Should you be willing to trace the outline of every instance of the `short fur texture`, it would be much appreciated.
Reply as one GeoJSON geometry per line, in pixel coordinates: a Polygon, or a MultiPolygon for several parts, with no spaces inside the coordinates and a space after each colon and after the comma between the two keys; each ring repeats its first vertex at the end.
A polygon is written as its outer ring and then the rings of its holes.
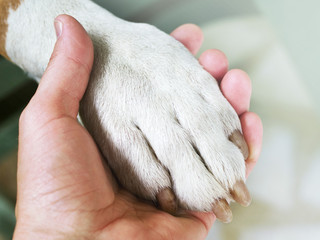
{"type": "Polygon", "coordinates": [[[41,78],[50,58],[56,38],[53,26],[54,18],[61,14],[68,14],[76,18],[85,28],[93,41],[95,49],[95,61],[91,79],[80,107],[80,113],[83,123],[95,140],[121,184],[138,196],[155,201],[158,192],[167,187],[172,188],[181,206],[191,210],[211,211],[213,203],[219,199],[231,199],[229,191],[238,180],[245,180],[245,162],[242,153],[228,138],[233,131],[242,129],[237,114],[220,92],[219,87],[215,79],[201,67],[198,62],[181,43],[152,26],[145,24],[130,23],[120,19],[88,0],[65,1],[61,0],[23,0],[18,8],[9,11],[5,50],[10,59],[37,79],[41,78]]]}

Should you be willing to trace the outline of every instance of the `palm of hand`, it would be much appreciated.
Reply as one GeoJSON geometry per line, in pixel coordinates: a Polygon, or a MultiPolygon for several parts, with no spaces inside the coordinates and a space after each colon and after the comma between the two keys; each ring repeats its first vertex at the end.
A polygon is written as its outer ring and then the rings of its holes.
{"type": "MultiPolygon", "coordinates": [[[[32,188],[38,191],[32,195],[27,191],[20,192],[24,201],[23,205],[19,205],[18,212],[25,212],[19,209],[27,208],[33,212],[39,213],[36,223],[32,218],[28,222],[34,224],[36,230],[42,223],[46,223],[42,226],[45,231],[55,233],[58,225],[63,238],[69,238],[75,237],[92,238],[93,234],[98,239],[129,239],[135,236],[144,236],[140,239],[166,239],[170,236],[180,239],[196,239],[206,236],[208,228],[196,215],[187,215],[183,217],[175,217],[159,210],[149,203],[140,201],[127,191],[116,186],[108,168],[103,166],[103,160],[93,140],[86,130],[74,119],[66,116],[47,122],[38,129],[29,130],[38,134],[34,137],[37,141],[27,143],[29,148],[36,146],[45,146],[37,154],[47,161],[38,161],[34,163],[39,166],[33,170],[33,176],[38,176],[42,179],[32,188]],[[46,220],[48,216],[58,216],[57,219],[48,226],[46,220]],[[41,172],[41,169],[47,169],[47,164],[51,165],[50,171],[41,172]]],[[[202,214],[202,218],[206,218],[206,222],[213,222],[213,214],[202,214]]],[[[22,160],[20,171],[25,167],[22,160]]]]}

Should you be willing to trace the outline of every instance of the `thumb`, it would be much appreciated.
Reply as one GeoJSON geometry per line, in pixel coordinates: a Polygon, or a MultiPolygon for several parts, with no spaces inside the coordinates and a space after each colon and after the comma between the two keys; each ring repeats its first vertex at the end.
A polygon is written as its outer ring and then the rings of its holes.
{"type": "Polygon", "coordinates": [[[110,181],[107,177],[102,160],[96,145],[88,133],[76,120],[80,101],[86,89],[93,61],[93,48],[91,40],[81,25],[73,17],[62,15],[55,19],[58,38],[51,59],[34,96],[20,117],[19,130],[18,179],[17,217],[20,221],[18,225],[29,224],[24,218],[31,219],[30,224],[37,225],[50,221],[51,227],[61,230],[61,226],[74,220],[70,219],[79,212],[86,216],[78,219],[88,222],[89,212],[107,206],[114,201],[114,193],[110,181]],[[61,217],[64,210],[70,215],[61,217]],[[57,207],[58,211],[53,207],[57,207]]]}
{"type": "Polygon", "coordinates": [[[90,38],[82,26],[73,18],[67,15],[60,15],[55,20],[55,27],[57,36],[57,40],[48,66],[41,80],[37,91],[35,95],[37,102],[41,102],[41,110],[47,121],[64,116],[76,118],[79,107],[79,103],[84,93],[88,83],[93,62],[93,45],[90,38]]]}

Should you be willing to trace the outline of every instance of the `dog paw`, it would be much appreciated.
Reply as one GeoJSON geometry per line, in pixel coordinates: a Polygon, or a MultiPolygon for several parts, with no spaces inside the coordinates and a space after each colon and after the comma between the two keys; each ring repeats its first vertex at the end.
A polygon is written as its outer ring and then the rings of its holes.
{"type": "Polygon", "coordinates": [[[155,202],[165,211],[174,213],[179,209],[202,211],[213,211],[220,220],[228,223],[233,217],[228,203],[233,200],[245,206],[250,204],[250,196],[245,185],[245,160],[248,156],[248,148],[242,135],[240,121],[235,111],[223,96],[215,79],[200,66],[198,62],[183,45],[164,33],[151,26],[144,24],[125,23],[120,31],[112,28],[112,35],[107,32],[103,34],[91,33],[95,48],[95,65],[89,85],[81,103],[80,112],[83,123],[92,135],[120,183],[127,189],[138,196],[155,202]]]}

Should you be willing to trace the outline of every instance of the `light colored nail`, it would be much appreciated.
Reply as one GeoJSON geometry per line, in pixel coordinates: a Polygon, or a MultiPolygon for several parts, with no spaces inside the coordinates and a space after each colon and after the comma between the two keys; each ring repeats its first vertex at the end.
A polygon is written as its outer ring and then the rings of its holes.
{"type": "Polygon", "coordinates": [[[63,25],[63,23],[61,21],[57,20],[55,20],[54,23],[54,25],[56,33],[57,39],[62,35],[63,25]]]}
{"type": "Polygon", "coordinates": [[[156,197],[159,205],[162,210],[171,214],[176,214],[178,206],[177,205],[176,197],[171,188],[165,188],[159,192],[156,197]]]}
{"type": "Polygon", "coordinates": [[[249,150],[246,142],[240,130],[236,130],[229,136],[229,140],[232,142],[239,148],[243,155],[245,160],[248,158],[249,154],[249,150]]]}
{"type": "Polygon", "coordinates": [[[225,199],[219,199],[221,200],[217,200],[213,205],[212,210],[215,215],[217,218],[219,220],[224,223],[229,223],[232,221],[233,215],[232,217],[232,212],[228,203],[225,199]]]}
{"type": "Polygon", "coordinates": [[[244,182],[245,181],[239,180],[241,181],[237,181],[233,188],[230,192],[231,195],[235,201],[241,205],[246,207],[250,205],[251,201],[251,197],[249,192],[244,182]]]}

